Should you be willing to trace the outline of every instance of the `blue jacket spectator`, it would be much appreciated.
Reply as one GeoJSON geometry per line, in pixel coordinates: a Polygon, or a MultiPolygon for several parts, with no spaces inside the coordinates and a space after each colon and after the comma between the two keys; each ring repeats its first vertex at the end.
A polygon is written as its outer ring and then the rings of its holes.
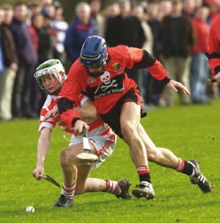
{"type": "Polygon", "coordinates": [[[64,44],[67,55],[68,58],[73,62],[79,57],[81,48],[87,37],[91,35],[98,35],[98,29],[97,25],[90,15],[91,11],[89,4],[85,3],[86,2],[82,2],[76,5],[76,15],[74,18],[72,23],[70,24],[68,30],[67,28],[66,36],[64,44]]]}

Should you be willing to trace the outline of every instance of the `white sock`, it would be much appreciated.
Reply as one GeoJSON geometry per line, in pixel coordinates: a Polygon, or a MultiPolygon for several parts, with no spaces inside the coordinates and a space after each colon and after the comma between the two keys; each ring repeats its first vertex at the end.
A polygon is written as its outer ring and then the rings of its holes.
{"type": "Polygon", "coordinates": [[[119,186],[118,182],[115,181],[105,180],[106,182],[106,189],[105,191],[112,194],[117,195],[119,195],[121,192],[120,186],[119,186]]]}
{"type": "Polygon", "coordinates": [[[69,186],[67,186],[63,183],[61,194],[63,194],[66,198],[71,199],[73,199],[73,197],[75,193],[76,181],[73,185],[69,186]]]}

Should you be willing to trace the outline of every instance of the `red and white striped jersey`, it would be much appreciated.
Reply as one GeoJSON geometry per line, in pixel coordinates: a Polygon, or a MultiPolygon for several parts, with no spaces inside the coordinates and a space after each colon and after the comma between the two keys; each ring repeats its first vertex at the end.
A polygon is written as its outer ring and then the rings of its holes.
{"type": "MultiPolygon", "coordinates": [[[[46,127],[52,129],[58,124],[62,129],[62,130],[75,135],[74,132],[74,128],[69,127],[62,119],[60,115],[58,115],[55,117],[50,117],[49,119],[45,120],[44,121],[44,116],[51,110],[57,107],[57,96],[52,95],[48,95],[46,100],[41,110],[40,115],[40,125],[38,130],[39,134],[43,128],[46,127]]],[[[90,126],[88,134],[88,138],[89,136],[100,135],[106,135],[113,134],[113,133],[110,127],[106,124],[104,122],[100,116],[96,116],[98,117],[94,119],[86,119],[82,120],[84,121],[90,126]]],[[[78,98],[78,102],[74,103],[74,107],[80,106],[84,105],[82,104],[89,99],[87,96],[81,94],[78,98]]]]}

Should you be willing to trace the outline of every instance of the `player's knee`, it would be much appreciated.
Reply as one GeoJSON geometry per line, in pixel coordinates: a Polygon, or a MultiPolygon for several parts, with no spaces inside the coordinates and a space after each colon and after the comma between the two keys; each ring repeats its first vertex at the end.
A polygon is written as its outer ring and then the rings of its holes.
{"type": "Polygon", "coordinates": [[[63,150],[62,152],[61,150],[60,157],[60,165],[63,167],[61,168],[66,168],[73,164],[71,160],[72,158],[69,154],[68,150],[63,150]]]}
{"type": "Polygon", "coordinates": [[[160,157],[161,156],[161,152],[159,148],[152,144],[151,145],[147,144],[147,146],[145,143],[145,145],[147,152],[148,160],[152,162],[157,162],[157,161],[160,157]]]}
{"type": "Polygon", "coordinates": [[[63,150],[62,152],[61,150],[60,157],[60,165],[63,167],[67,165],[67,155],[65,150],[63,150]]]}
{"type": "Polygon", "coordinates": [[[135,127],[129,123],[125,123],[127,122],[121,124],[121,131],[124,138],[131,138],[135,137],[135,136],[137,132],[135,127]]]}
{"type": "Polygon", "coordinates": [[[148,156],[148,160],[152,162],[156,162],[158,158],[159,154],[159,152],[156,148],[155,150],[150,150],[147,152],[148,156]]]}

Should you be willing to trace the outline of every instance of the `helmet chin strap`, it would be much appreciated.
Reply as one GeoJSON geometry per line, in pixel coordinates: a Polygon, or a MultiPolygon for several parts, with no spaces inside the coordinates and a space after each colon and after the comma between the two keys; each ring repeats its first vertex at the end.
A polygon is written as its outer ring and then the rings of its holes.
{"type": "Polygon", "coordinates": [[[87,71],[89,75],[93,77],[97,77],[101,76],[104,72],[105,71],[101,72],[98,72],[94,73],[87,71]]]}

